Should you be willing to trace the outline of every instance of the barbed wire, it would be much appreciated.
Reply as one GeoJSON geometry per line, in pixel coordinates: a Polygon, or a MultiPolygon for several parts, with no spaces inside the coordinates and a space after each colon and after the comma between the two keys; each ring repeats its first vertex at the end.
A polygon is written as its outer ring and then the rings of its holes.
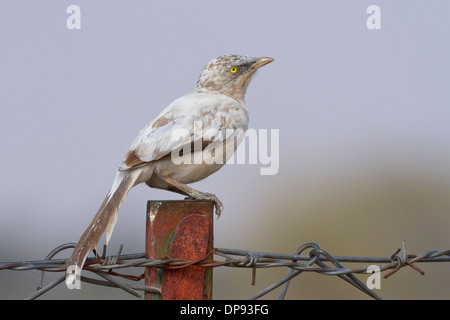
{"type": "MultiPolygon", "coordinates": [[[[117,270],[134,267],[146,267],[170,269],[177,269],[195,265],[199,267],[210,268],[219,267],[252,268],[252,284],[255,284],[256,270],[260,268],[287,268],[288,272],[286,276],[248,298],[252,300],[260,298],[281,286],[281,292],[278,299],[284,299],[291,280],[303,272],[314,272],[319,274],[337,276],[349,283],[374,299],[384,299],[357,278],[355,274],[368,274],[368,266],[353,268],[345,268],[342,263],[368,263],[372,266],[377,266],[380,272],[391,270],[383,276],[387,278],[404,267],[410,267],[421,274],[425,273],[414,264],[420,262],[450,262],[450,250],[431,250],[419,255],[407,253],[405,240],[401,249],[397,249],[390,257],[368,257],[334,256],[322,249],[315,243],[306,243],[300,246],[294,254],[273,253],[234,249],[216,248],[202,259],[195,261],[183,259],[170,259],[158,260],[145,258],[145,253],[122,254],[123,245],[121,245],[117,254],[112,256],[106,256],[106,246],[101,257],[87,259],[84,269],[93,273],[104,279],[102,280],[81,276],[80,281],[92,284],[119,288],[138,298],[143,298],[139,291],[160,294],[160,288],[142,285],[132,285],[119,281],[119,277],[135,281],[143,279],[145,275],[137,276],[118,273],[117,270]],[[213,255],[221,258],[221,260],[206,259],[213,255]]],[[[0,270],[12,270],[19,271],[38,270],[42,271],[37,291],[25,299],[31,300],[37,298],[64,282],[66,274],[66,259],[53,259],[54,256],[64,250],[75,247],[76,243],[66,243],[52,250],[43,260],[11,262],[0,262],[0,270]],[[64,274],[56,280],[43,287],[44,272],[63,272],[64,274]]]]}

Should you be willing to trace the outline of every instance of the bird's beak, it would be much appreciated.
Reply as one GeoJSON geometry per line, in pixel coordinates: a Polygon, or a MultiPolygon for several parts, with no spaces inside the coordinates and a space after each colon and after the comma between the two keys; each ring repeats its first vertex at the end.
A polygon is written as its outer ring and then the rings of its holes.
{"type": "Polygon", "coordinates": [[[261,58],[257,58],[255,63],[253,65],[253,69],[257,70],[258,69],[263,66],[272,62],[275,59],[268,57],[259,57],[261,58]]]}

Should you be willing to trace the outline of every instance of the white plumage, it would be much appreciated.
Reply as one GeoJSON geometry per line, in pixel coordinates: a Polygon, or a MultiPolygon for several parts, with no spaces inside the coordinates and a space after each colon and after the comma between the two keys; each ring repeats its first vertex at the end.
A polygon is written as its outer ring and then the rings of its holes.
{"type": "Polygon", "coordinates": [[[231,156],[244,136],[247,129],[249,119],[244,100],[246,89],[251,79],[258,68],[274,60],[270,58],[256,58],[240,55],[225,55],[213,60],[206,65],[193,92],[177,99],[161,112],[158,117],[143,128],[133,142],[117,172],[112,186],[99,210],[82,236],[68,261],[67,266],[75,265],[81,269],[90,250],[96,248],[102,234],[106,232],[106,243],[109,241],[117,219],[118,210],[130,189],[137,184],[144,182],[151,187],[177,192],[198,199],[213,201],[218,215],[223,211],[223,205],[215,195],[198,191],[186,185],[203,179],[220,169],[231,156]],[[189,159],[188,153],[192,161],[175,161],[181,157],[185,160],[189,159]]]}

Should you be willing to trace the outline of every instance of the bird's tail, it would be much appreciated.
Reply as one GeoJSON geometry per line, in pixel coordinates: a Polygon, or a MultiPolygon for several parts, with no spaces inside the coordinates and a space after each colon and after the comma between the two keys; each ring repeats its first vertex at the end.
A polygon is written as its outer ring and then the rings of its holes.
{"type": "MultiPolygon", "coordinates": [[[[107,195],[97,213],[79,240],[69,259],[66,264],[66,267],[75,266],[75,273],[80,272],[90,251],[95,248],[97,248],[98,243],[102,235],[106,232],[106,243],[108,243],[117,220],[117,215],[119,208],[129,191],[134,185],[138,177],[137,172],[128,172],[118,171],[115,180],[111,189],[107,195]]],[[[69,270],[67,276],[69,275],[69,270]]]]}

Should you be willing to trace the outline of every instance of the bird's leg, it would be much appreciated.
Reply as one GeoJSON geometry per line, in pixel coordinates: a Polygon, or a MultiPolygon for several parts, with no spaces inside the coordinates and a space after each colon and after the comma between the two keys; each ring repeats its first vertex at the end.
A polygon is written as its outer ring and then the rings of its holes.
{"type": "Polygon", "coordinates": [[[222,202],[213,194],[201,192],[188,186],[173,179],[169,177],[158,176],[163,180],[170,185],[177,188],[184,193],[186,193],[189,197],[194,199],[199,200],[213,201],[215,206],[215,210],[218,217],[219,218],[224,208],[222,202]]]}

